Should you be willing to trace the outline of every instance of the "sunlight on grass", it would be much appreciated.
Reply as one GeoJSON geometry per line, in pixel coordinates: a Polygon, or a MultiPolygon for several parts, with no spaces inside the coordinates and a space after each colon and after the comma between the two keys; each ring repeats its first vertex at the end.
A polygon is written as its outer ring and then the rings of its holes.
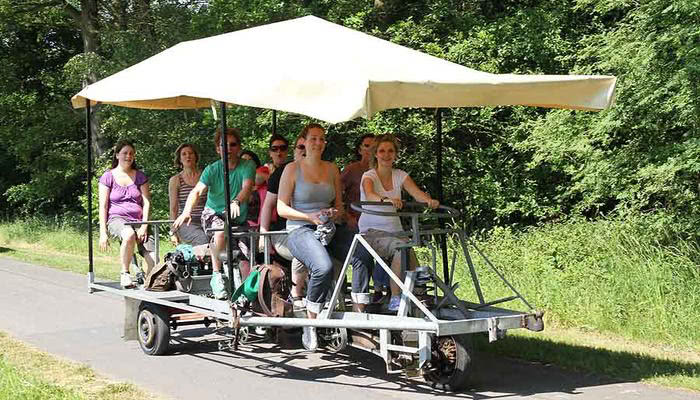
{"type": "Polygon", "coordinates": [[[145,392],[130,384],[118,382],[112,382],[101,377],[86,365],[82,365],[57,358],[33,348],[0,331],[0,399],[36,399],[87,400],[94,399],[123,400],[136,398],[146,400],[160,398],[145,392]]]}

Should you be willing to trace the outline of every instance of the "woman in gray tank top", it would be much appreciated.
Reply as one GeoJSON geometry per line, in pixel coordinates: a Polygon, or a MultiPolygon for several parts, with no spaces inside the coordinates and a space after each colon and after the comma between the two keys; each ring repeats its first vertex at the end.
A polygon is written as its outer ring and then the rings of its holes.
{"type": "MultiPolygon", "coordinates": [[[[323,246],[314,234],[317,225],[322,225],[321,216],[326,215],[337,221],[341,221],[344,213],[339,169],[334,163],[322,160],[321,156],[325,148],[325,131],[319,124],[308,124],[301,135],[306,134],[306,158],[288,165],[281,177],[277,204],[278,214],[287,219],[288,245],[290,252],[310,270],[310,276],[306,298],[307,316],[315,319],[322,309],[333,278],[333,266],[331,257],[344,261],[352,243],[353,233],[343,224],[337,224],[335,234],[327,247],[323,246]]],[[[369,302],[368,288],[369,284],[368,267],[373,260],[361,245],[358,249],[352,258],[353,274],[352,297],[358,311],[362,311],[369,302]]],[[[305,327],[302,342],[307,349],[314,350],[318,347],[315,328],[305,327]]]]}

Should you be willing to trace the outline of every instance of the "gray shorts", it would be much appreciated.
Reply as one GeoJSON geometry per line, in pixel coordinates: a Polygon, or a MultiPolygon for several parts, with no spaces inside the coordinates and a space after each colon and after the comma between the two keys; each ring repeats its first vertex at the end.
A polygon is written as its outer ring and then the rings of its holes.
{"type": "Polygon", "coordinates": [[[185,224],[179,227],[176,233],[180,243],[189,244],[193,246],[201,245],[205,245],[209,243],[209,239],[201,225],[191,222],[189,225],[185,224]]]}
{"type": "MultiPolygon", "coordinates": [[[[202,211],[201,220],[202,225],[210,241],[212,241],[215,233],[220,231],[225,232],[226,223],[225,219],[225,215],[221,214],[217,214],[213,209],[206,207],[202,211]],[[216,229],[218,231],[209,231],[212,229],[216,229]]],[[[234,232],[248,231],[247,230],[248,225],[244,223],[243,225],[233,225],[232,227],[234,232]]]]}
{"type": "MultiPolygon", "coordinates": [[[[135,232],[137,230],[132,226],[126,225],[127,220],[117,217],[110,220],[107,225],[107,228],[109,235],[116,239],[121,240],[123,230],[130,229],[135,232]]],[[[153,234],[149,230],[145,242],[140,242],[137,240],[138,251],[143,257],[147,252],[151,253],[155,251],[155,240],[153,234]]]]}
{"type": "Polygon", "coordinates": [[[364,237],[373,249],[384,259],[391,259],[398,250],[399,252],[399,246],[409,242],[409,238],[391,236],[391,233],[374,229],[368,229],[365,233],[369,235],[365,236],[364,237]]]}

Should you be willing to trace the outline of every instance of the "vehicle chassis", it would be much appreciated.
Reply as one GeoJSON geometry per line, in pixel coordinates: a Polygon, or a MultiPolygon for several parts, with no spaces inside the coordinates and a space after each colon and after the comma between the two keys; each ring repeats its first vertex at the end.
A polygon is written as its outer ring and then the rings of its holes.
{"type": "MultiPolygon", "coordinates": [[[[460,212],[445,206],[431,212],[411,212],[389,213],[370,211],[362,207],[369,205],[387,205],[377,202],[364,202],[351,205],[357,210],[382,215],[397,215],[410,218],[411,231],[397,234],[409,238],[402,250],[402,268],[406,275],[402,282],[370,245],[362,234],[356,234],[338,277],[345,277],[351,257],[357,246],[363,246],[402,291],[400,307],[396,315],[345,311],[345,279],[337,279],[330,300],[317,319],[307,319],[304,312],[295,312],[295,317],[265,317],[248,314],[238,315],[232,302],[179,291],[154,292],[141,289],[121,289],[118,282],[96,282],[92,272],[88,273],[89,290],[112,292],[125,298],[124,340],[138,340],[144,352],[153,356],[167,352],[170,332],[180,326],[202,324],[207,327],[214,323],[217,333],[233,332],[231,340],[219,342],[219,349],[236,348],[239,342],[247,343],[252,327],[285,328],[312,326],[318,328],[320,338],[329,351],[340,351],[348,345],[375,353],[384,359],[389,373],[405,372],[410,375],[422,374],[429,383],[448,390],[460,390],[467,385],[472,363],[471,334],[486,332],[491,342],[501,338],[508,329],[524,328],[534,331],[543,330],[542,312],[534,310],[521,294],[513,287],[463,231],[455,228],[421,229],[420,219],[434,219],[455,218],[460,212]],[[478,303],[460,300],[454,293],[459,284],[450,285],[456,266],[457,249],[453,250],[452,263],[444,269],[446,284],[435,271],[437,262],[436,249],[431,237],[436,240],[457,239],[467,264],[478,303]],[[418,298],[413,292],[417,276],[417,271],[406,271],[407,250],[412,247],[429,247],[432,251],[432,265],[424,269],[429,271],[433,302],[418,298]],[[487,264],[513,292],[512,296],[486,302],[468,246],[472,246],[487,264]],[[524,312],[509,310],[495,306],[519,298],[530,311],[524,312]]],[[[286,232],[238,232],[231,236],[249,241],[251,252],[261,235],[265,237],[264,253],[265,263],[270,263],[269,236],[286,232]]],[[[228,263],[227,269],[235,287],[242,283],[237,263],[228,263]]],[[[158,226],[172,221],[151,221],[158,242],[158,226]]],[[[250,254],[251,269],[255,264],[255,258],[250,254]]],[[[445,268],[447,252],[443,251],[443,262],[445,268]]]]}

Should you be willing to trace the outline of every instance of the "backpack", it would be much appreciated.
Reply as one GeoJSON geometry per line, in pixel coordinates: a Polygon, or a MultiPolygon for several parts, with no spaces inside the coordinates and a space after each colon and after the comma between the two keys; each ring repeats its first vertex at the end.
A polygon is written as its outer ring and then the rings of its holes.
{"type": "Polygon", "coordinates": [[[276,264],[257,265],[246,279],[236,290],[230,299],[234,302],[242,295],[250,302],[254,313],[271,317],[283,317],[291,315],[293,311],[292,304],[285,300],[289,297],[290,289],[290,279],[286,271],[280,266],[276,264]]]}

